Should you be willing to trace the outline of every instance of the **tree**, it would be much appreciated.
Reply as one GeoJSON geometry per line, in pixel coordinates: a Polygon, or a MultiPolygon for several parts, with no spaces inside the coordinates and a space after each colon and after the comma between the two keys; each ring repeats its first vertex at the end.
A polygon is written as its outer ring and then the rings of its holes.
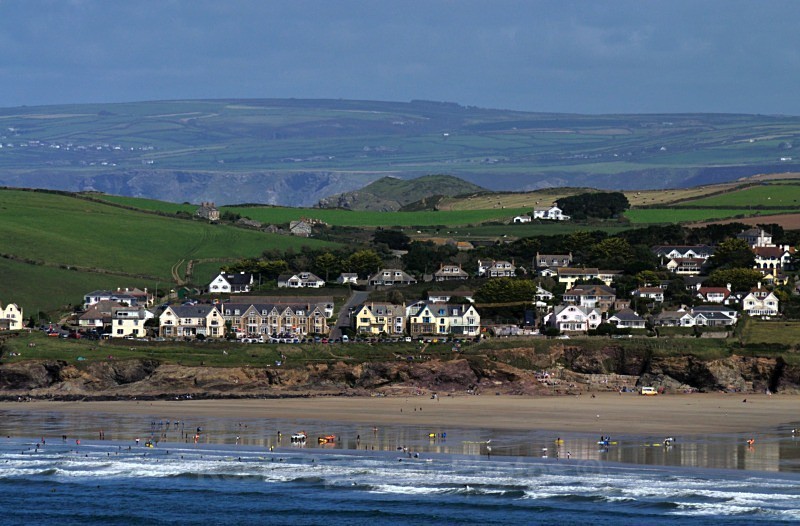
{"type": "Polygon", "coordinates": [[[399,250],[407,250],[410,242],[410,237],[398,230],[384,229],[379,228],[374,232],[373,240],[375,244],[386,244],[390,249],[399,250]]]}
{"type": "Polygon", "coordinates": [[[730,238],[723,241],[716,246],[714,253],[709,259],[709,267],[713,269],[753,268],[755,262],[754,255],[749,245],[743,240],[736,238],[730,238]]]}
{"type": "Polygon", "coordinates": [[[509,278],[495,278],[489,280],[476,291],[476,299],[481,302],[488,303],[534,302],[537,286],[534,281],[509,278]]]}
{"type": "Polygon", "coordinates": [[[755,286],[763,277],[759,271],[751,268],[731,268],[727,269],[718,269],[710,273],[710,274],[704,285],[723,287],[730,283],[732,291],[743,291],[748,290],[755,286]]]}
{"type": "Polygon", "coordinates": [[[333,254],[328,252],[326,252],[317,256],[314,261],[316,271],[324,274],[325,281],[329,281],[330,275],[341,271],[341,260],[333,254]]]}
{"type": "Polygon", "coordinates": [[[633,260],[634,252],[630,244],[627,240],[617,237],[609,237],[593,245],[589,251],[587,264],[603,268],[621,268],[633,260]]]}
{"type": "Polygon", "coordinates": [[[377,253],[373,250],[368,249],[355,252],[348,257],[345,266],[350,272],[354,272],[360,275],[369,275],[374,273],[383,266],[383,261],[377,253]]]}
{"type": "Polygon", "coordinates": [[[558,200],[557,203],[566,215],[570,215],[573,219],[580,220],[589,218],[610,219],[618,217],[631,206],[627,198],[622,192],[593,192],[565,197],[558,200]]]}

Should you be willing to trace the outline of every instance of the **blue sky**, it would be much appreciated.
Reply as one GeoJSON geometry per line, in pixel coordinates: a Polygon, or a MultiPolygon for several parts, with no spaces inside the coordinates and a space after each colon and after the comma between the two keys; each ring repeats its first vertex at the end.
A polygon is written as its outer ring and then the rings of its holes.
{"type": "Polygon", "coordinates": [[[598,113],[695,112],[775,113],[800,115],[800,29],[800,1],[673,0],[559,1],[517,0],[360,0],[0,0],[0,106],[200,98],[337,98],[407,101],[420,98],[486,107],[549,112],[598,113]]]}

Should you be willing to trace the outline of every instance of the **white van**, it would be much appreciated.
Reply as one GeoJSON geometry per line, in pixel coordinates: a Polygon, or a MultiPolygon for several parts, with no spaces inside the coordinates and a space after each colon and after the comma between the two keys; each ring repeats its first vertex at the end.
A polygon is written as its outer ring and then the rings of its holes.
{"type": "Polygon", "coordinates": [[[342,335],[341,340],[344,343],[348,343],[349,341],[349,337],[346,335],[342,335]]]}
{"type": "Polygon", "coordinates": [[[642,387],[640,393],[642,395],[646,396],[650,396],[657,395],[658,391],[653,387],[642,387]]]}

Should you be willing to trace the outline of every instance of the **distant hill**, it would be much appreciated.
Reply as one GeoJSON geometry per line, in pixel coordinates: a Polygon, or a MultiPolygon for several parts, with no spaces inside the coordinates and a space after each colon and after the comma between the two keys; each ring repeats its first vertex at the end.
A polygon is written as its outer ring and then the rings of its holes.
{"type": "Polygon", "coordinates": [[[680,188],[726,182],[756,174],[800,171],[800,157],[791,153],[800,143],[800,117],[767,115],[703,114],[591,115],[538,113],[465,107],[454,103],[423,101],[398,102],[284,99],[222,99],[0,108],[0,185],[75,191],[90,191],[179,202],[215,201],[218,205],[248,202],[311,207],[323,198],[352,191],[384,177],[411,179],[432,174],[449,174],[493,191],[521,192],[560,187],[587,187],[618,190],[680,188]]]}
{"type": "Polygon", "coordinates": [[[318,205],[321,208],[342,208],[354,210],[397,211],[410,204],[424,201],[437,196],[455,196],[484,191],[485,189],[456,177],[445,175],[430,175],[409,180],[405,180],[394,177],[384,177],[358,190],[335,195],[321,200],[318,205]]]}

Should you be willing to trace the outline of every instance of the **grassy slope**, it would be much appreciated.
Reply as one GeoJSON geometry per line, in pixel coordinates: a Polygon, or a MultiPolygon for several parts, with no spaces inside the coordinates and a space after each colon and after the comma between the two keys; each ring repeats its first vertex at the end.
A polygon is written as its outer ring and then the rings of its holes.
{"type": "Polygon", "coordinates": [[[84,294],[97,289],[115,289],[119,287],[137,287],[155,290],[158,286],[163,293],[168,283],[164,281],[142,279],[90,272],[81,272],[51,267],[32,265],[0,258],[0,273],[5,277],[0,282],[0,302],[4,305],[9,302],[17,303],[23,308],[26,318],[39,311],[50,312],[66,308],[70,304],[74,305],[81,302],[84,294]]]}
{"type": "Polygon", "coordinates": [[[718,195],[682,202],[675,205],[681,207],[687,206],[698,207],[738,207],[747,209],[756,206],[780,207],[787,209],[795,208],[800,209],[800,184],[791,184],[787,182],[780,184],[766,184],[739,189],[718,195]]]}
{"type": "Polygon", "coordinates": [[[45,265],[28,265],[15,261],[2,260],[8,271],[20,279],[6,282],[0,290],[0,301],[17,301],[36,308],[51,307],[79,301],[83,293],[107,286],[155,285],[159,280],[163,286],[172,281],[171,269],[175,265],[182,272],[188,259],[252,257],[259,255],[267,248],[296,249],[305,246],[323,247],[330,244],[321,241],[270,234],[201,222],[176,219],[129,210],[68,196],[37,192],[2,190],[0,194],[0,221],[4,226],[2,252],[20,260],[34,260],[45,265]],[[118,276],[99,275],[96,270],[108,271],[118,276]],[[62,270],[57,267],[77,267],[81,271],[62,270]]]}

